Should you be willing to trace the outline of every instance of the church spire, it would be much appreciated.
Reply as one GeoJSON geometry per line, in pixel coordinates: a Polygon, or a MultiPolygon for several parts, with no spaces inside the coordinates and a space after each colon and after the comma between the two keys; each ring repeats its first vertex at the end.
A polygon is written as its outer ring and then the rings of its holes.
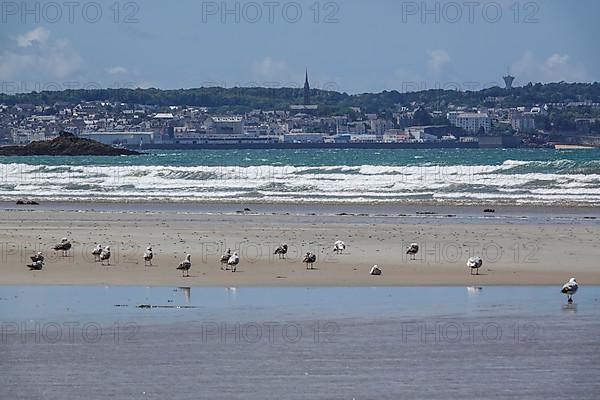
{"type": "Polygon", "coordinates": [[[305,80],[304,89],[304,105],[309,105],[310,103],[310,87],[308,75],[308,71],[306,70],[305,80]]]}

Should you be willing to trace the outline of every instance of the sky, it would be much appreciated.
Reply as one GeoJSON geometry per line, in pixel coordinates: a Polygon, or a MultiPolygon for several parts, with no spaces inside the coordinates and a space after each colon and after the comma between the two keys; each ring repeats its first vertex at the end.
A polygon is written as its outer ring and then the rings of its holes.
{"type": "Polygon", "coordinates": [[[322,0],[272,1],[268,0],[246,1],[152,0],[68,1],[1,1],[0,68],[0,90],[6,92],[105,87],[133,87],[171,89],[207,86],[303,86],[305,69],[309,72],[312,87],[355,93],[389,90],[408,91],[437,88],[469,90],[498,85],[507,71],[516,77],[517,86],[531,82],[600,82],[600,54],[598,50],[600,4],[597,0],[479,1],[322,0]]]}

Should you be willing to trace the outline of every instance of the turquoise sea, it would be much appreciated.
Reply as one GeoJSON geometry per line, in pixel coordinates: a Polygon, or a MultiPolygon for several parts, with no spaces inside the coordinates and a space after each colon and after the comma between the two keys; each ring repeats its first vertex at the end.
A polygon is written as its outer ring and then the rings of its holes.
{"type": "Polygon", "coordinates": [[[600,201],[600,150],[500,149],[496,150],[460,149],[428,149],[424,150],[390,149],[363,150],[351,149],[319,149],[279,150],[210,150],[168,151],[156,150],[142,156],[120,157],[0,157],[0,200],[10,201],[21,198],[37,198],[49,201],[89,200],[122,201],[244,201],[274,203],[328,202],[335,203],[427,203],[496,204],[593,205],[600,201]]]}

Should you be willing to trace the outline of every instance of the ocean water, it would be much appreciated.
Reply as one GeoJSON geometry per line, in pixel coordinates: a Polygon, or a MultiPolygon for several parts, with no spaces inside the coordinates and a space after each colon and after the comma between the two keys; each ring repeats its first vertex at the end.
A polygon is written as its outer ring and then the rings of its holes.
{"type": "Polygon", "coordinates": [[[357,288],[202,288],[70,286],[0,286],[0,369],[0,397],[10,399],[243,399],[515,399],[535,399],[562,398],[597,399],[600,388],[600,287],[583,285],[570,306],[558,287],[483,287],[479,290],[463,287],[357,288]],[[143,304],[156,308],[137,308],[143,304]]]}
{"type": "Polygon", "coordinates": [[[243,201],[274,203],[330,202],[335,203],[420,203],[590,205],[598,204],[600,200],[600,149],[588,150],[508,149],[488,150],[440,149],[418,150],[392,149],[363,150],[349,149],[303,149],[299,150],[233,150],[153,151],[146,155],[130,157],[0,157],[0,200],[11,201],[23,197],[60,201],[78,200],[135,201],[243,201]]]}

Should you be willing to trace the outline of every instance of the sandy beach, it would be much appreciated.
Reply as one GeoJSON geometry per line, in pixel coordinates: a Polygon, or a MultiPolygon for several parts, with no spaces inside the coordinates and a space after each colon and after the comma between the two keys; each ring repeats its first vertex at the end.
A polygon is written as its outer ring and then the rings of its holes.
{"type": "Polygon", "coordinates": [[[0,285],[44,285],[53,284],[76,285],[267,286],[399,286],[422,285],[559,285],[573,275],[584,284],[600,284],[600,272],[598,268],[600,225],[595,220],[578,224],[510,219],[467,223],[461,219],[424,218],[420,220],[372,215],[321,215],[314,213],[291,215],[284,213],[263,214],[199,213],[175,211],[128,211],[20,210],[3,210],[1,214],[2,261],[0,265],[0,285]],[[241,263],[237,273],[221,270],[219,257],[228,248],[240,253],[241,263]],[[90,253],[97,243],[112,246],[111,266],[102,266],[94,261],[90,253]],[[43,251],[47,264],[41,272],[30,272],[26,266],[34,251],[43,251]],[[63,237],[68,237],[74,245],[68,257],[62,257],[51,248],[63,237]],[[465,260],[474,255],[482,256],[484,263],[479,276],[471,276],[465,260]],[[183,278],[175,268],[188,252],[192,255],[192,267],[189,278],[183,278]],[[317,253],[316,270],[307,270],[300,260],[307,251],[317,253]],[[273,250],[284,241],[290,247],[285,261],[273,256],[273,250]],[[155,256],[151,267],[145,267],[141,256],[148,245],[153,247],[155,256]],[[405,254],[406,247],[412,242],[419,243],[420,249],[415,261],[405,254]],[[349,248],[341,255],[333,254],[333,242],[338,239],[344,240],[349,248]],[[369,276],[369,269],[376,263],[384,270],[382,276],[369,276]]]}

